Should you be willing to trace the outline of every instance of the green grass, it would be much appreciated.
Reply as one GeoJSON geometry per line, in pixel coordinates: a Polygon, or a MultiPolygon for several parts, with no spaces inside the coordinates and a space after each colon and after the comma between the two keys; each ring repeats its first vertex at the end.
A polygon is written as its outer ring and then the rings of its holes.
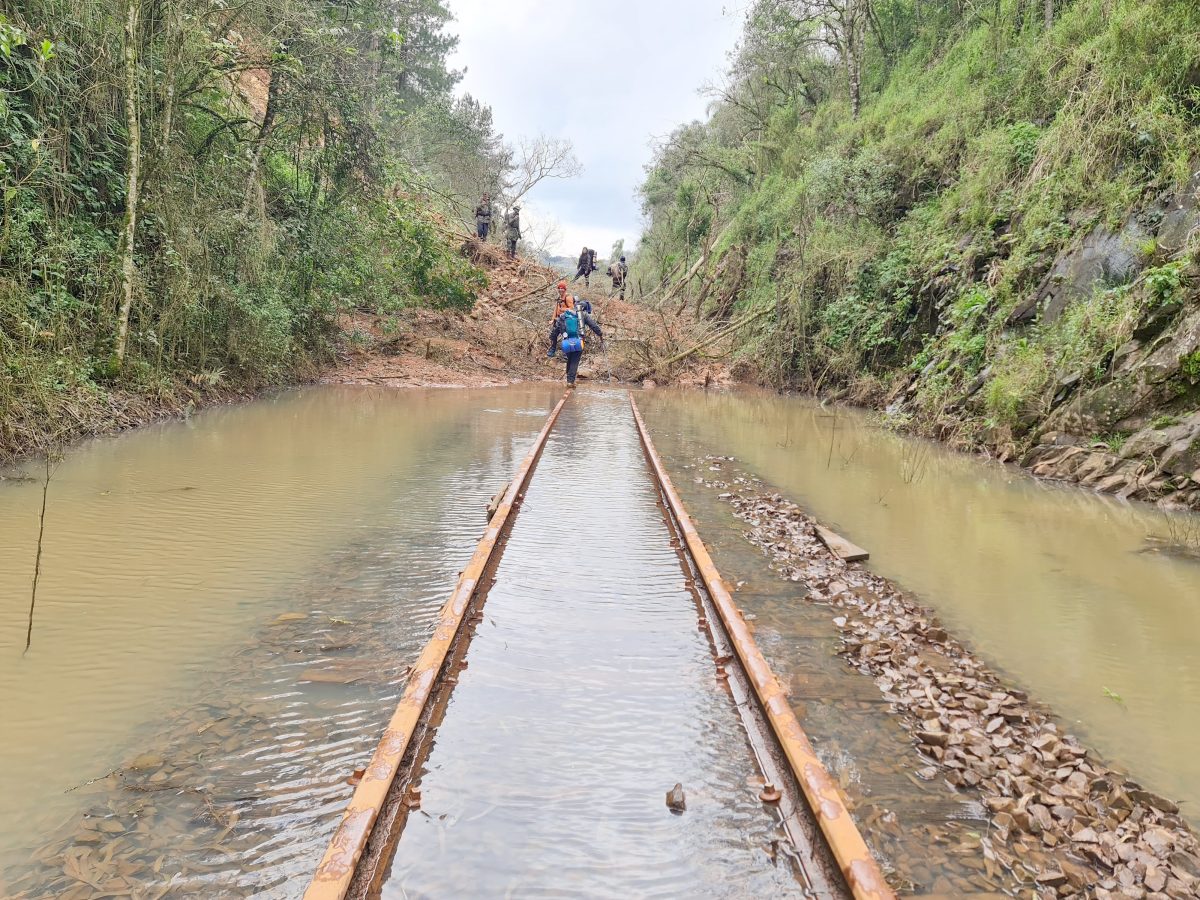
{"type": "MultiPolygon", "coordinates": [[[[981,19],[947,43],[922,40],[889,71],[876,67],[861,118],[853,121],[843,100],[830,99],[805,120],[789,108],[777,109],[768,133],[775,160],[754,189],[741,194],[734,209],[735,232],[718,251],[747,244],[751,271],[738,305],[756,309],[785,297],[791,310],[777,333],[789,366],[783,377],[886,380],[935,365],[917,384],[915,416],[933,421],[987,369],[986,385],[957,414],[1003,424],[1022,435],[1049,412],[1061,379],[1077,378],[1085,388],[1108,377],[1109,360],[1149,310],[1184,298],[1191,264],[1184,260],[1162,261],[1153,241],[1141,248],[1143,259],[1158,264],[1132,285],[1096,290],[1053,323],[1015,331],[1005,326],[1009,313],[1035,291],[1054,257],[1097,226],[1116,227],[1138,208],[1185,183],[1196,165],[1200,129],[1200,5],[1187,0],[1079,0],[1064,7],[1052,31],[998,32],[981,19]]],[[[1200,380],[1199,358],[1180,361],[1185,378],[1200,380]]],[[[1001,6],[1011,22],[1016,7],[1008,0],[1001,6]]]]}

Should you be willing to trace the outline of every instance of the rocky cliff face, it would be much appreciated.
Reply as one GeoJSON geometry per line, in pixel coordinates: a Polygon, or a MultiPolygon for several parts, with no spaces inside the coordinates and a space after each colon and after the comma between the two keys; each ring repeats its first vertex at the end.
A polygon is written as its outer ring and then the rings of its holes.
{"type": "MultiPolygon", "coordinates": [[[[1098,225],[1053,260],[1037,288],[1005,318],[1005,342],[1018,342],[1058,322],[1075,307],[1091,303],[1100,291],[1125,289],[1139,297],[1126,341],[1103,356],[1098,371],[1072,371],[1058,378],[1049,405],[1026,412],[1022,435],[1014,440],[1011,430],[985,434],[984,441],[998,449],[1023,450],[1023,463],[1039,475],[1071,481],[1105,492],[1200,509],[1200,289],[1196,269],[1196,249],[1200,244],[1200,171],[1183,190],[1130,215],[1113,231],[1098,225]],[[1170,285],[1157,284],[1156,277],[1170,277],[1170,285]]],[[[954,409],[982,409],[973,400],[995,374],[990,366],[978,374],[954,409]]],[[[938,367],[934,363],[909,383],[891,409],[901,410],[920,393],[922,381],[938,367]]]]}

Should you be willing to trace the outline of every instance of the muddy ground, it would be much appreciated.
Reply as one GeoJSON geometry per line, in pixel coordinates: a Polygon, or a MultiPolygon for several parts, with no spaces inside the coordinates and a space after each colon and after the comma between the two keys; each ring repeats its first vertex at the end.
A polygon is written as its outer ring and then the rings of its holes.
{"type": "MultiPolygon", "coordinates": [[[[323,382],[415,387],[426,386],[486,387],[533,380],[562,380],[564,362],[545,358],[560,273],[524,259],[508,260],[495,246],[465,239],[462,251],[486,272],[489,282],[470,312],[439,312],[415,309],[386,317],[360,311],[342,318],[337,362],[320,377],[323,382]]],[[[571,281],[570,293],[589,300],[604,333],[603,343],[589,344],[580,369],[580,380],[642,380],[662,361],[695,340],[701,330],[693,323],[620,298],[602,272],[595,272],[587,285],[583,280],[571,281]]],[[[685,385],[716,386],[733,383],[727,366],[710,358],[695,357],[672,369],[671,381],[685,385]]]]}

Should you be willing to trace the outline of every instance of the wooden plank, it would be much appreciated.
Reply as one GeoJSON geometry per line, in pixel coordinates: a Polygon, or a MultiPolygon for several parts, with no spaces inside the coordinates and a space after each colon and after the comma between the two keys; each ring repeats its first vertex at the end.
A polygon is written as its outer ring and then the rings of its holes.
{"type": "Polygon", "coordinates": [[[814,525],[818,537],[834,555],[847,562],[863,561],[869,559],[869,553],[836,533],[820,525],[814,525]]]}
{"type": "Polygon", "coordinates": [[[831,702],[850,700],[858,702],[885,703],[882,693],[872,680],[857,673],[848,671],[844,677],[836,675],[803,673],[799,672],[792,674],[788,686],[789,696],[794,700],[801,700],[831,702]]]}

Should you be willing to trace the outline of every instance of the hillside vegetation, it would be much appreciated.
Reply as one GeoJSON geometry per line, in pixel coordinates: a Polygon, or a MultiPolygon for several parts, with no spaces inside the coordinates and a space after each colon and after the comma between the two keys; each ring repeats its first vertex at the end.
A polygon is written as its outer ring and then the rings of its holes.
{"type": "Polygon", "coordinates": [[[1045,462],[1052,449],[1074,461],[1056,473],[1130,494],[1200,496],[1200,306],[1196,294],[1200,169],[1200,6],[1190,0],[756,0],[724,83],[710,86],[714,101],[709,121],[682,126],[663,143],[642,189],[649,223],[635,271],[644,289],[660,285],[667,304],[719,322],[746,319],[736,354],[740,369],[777,385],[824,392],[887,408],[893,421],[969,446],[1045,462]]]}
{"type": "Polygon", "coordinates": [[[178,0],[25,0],[0,7],[0,456],[182,404],[203,392],[251,388],[295,378],[328,357],[339,314],[357,308],[392,314],[407,307],[469,308],[484,276],[458,254],[438,215],[457,213],[483,189],[502,190],[514,156],[493,131],[489,109],[451,92],[459,77],[447,68],[449,13],[441,0],[364,0],[357,2],[178,0]]]}

